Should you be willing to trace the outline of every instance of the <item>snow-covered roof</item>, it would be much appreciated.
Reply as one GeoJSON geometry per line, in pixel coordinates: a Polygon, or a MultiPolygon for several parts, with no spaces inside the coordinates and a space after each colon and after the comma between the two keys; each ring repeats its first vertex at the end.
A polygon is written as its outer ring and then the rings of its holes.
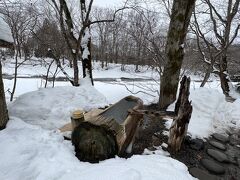
{"type": "Polygon", "coordinates": [[[1,16],[0,15],[0,40],[10,43],[13,43],[13,40],[10,28],[9,27],[6,22],[5,23],[1,16]]]}

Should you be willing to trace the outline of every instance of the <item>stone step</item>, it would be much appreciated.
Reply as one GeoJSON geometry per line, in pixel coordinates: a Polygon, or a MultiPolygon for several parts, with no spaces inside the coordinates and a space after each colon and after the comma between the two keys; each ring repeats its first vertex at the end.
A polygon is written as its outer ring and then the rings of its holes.
{"type": "Polygon", "coordinates": [[[222,162],[228,163],[229,161],[228,156],[226,154],[214,149],[208,149],[207,152],[209,156],[210,156],[219,162],[223,163],[222,162]]]}
{"type": "Polygon", "coordinates": [[[212,135],[214,139],[215,138],[217,140],[223,142],[221,143],[225,143],[229,142],[229,136],[216,133],[212,135]]]}
{"type": "Polygon", "coordinates": [[[200,180],[217,180],[218,178],[214,175],[212,175],[205,171],[198,168],[193,168],[189,169],[190,174],[194,177],[199,179],[200,180]]]}
{"type": "Polygon", "coordinates": [[[221,150],[226,151],[227,148],[225,147],[227,146],[219,142],[215,141],[209,141],[209,144],[216,148],[220,149],[221,150]]]}
{"type": "Polygon", "coordinates": [[[212,173],[217,174],[224,174],[225,172],[225,168],[219,164],[212,160],[207,159],[203,159],[202,158],[201,163],[206,169],[212,173]]]}

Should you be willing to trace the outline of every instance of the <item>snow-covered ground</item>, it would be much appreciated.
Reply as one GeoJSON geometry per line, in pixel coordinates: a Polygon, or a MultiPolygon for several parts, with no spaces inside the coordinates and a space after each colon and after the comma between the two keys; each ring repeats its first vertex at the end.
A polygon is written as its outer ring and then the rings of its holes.
{"type": "Polygon", "coordinates": [[[75,157],[73,147],[69,141],[64,141],[62,135],[57,132],[46,130],[38,126],[29,125],[21,120],[14,118],[8,123],[7,129],[0,131],[0,157],[1,161],[0,166],[0,179],[9,180],[73,180],[77,179],[84,180],[139,180],[143,179],[150,180],[167,180],[188,180],[193,179],[189,174],[186,166],[178,161],[162,155],[137,155],[127,159],[120,158],[118,157],[101,162],[98,164],[93,164],[81,162],[75,157]]]}
{"type": "Polygon", "coordinates": [[[61,127],[70,121],[71,114],[74,110],[81,109],[85,111],[88,111],[95,108],[105,107],[107,104],[106,98],[101,94],[93,87],[92,87],[89,79],[89,85],[84,78],[82,82],[81,87],[64,86],[60,87],[41,89],[37,91],[27,93],[17,98],[14,102],[9,105],[9,111],[10,115],[23,119],[27,123],[38,125],[46,129],[56,129],[61,127]]]}
{"type": "MultiPolygon", "coordinates": [[[[110,82],[95,82],[94,88],[87,81],[81,80],[81,86],[76,88],[71,86],[68,82],[55,82],[58,87],[52,88],[50,82],[48,88],[44,89],[43,86],[45,82],[41,79],[31,79],[19,78],[18,81],[15,101],[8,104],[9,111],[11,117],[6,129],[0,132],[0,179],[73,179],[125,179],[129,180],[150,179],[193,179],[189,174],[185,165],[175,160],[168,157],[160,151],[154,155],[148,155],[134,156],[126,160],[117,157],[97,164],[92,164],[80,162],[74,155],[74,151],[72,145],[68,142],[63,140],[63,136],[55,129],[70,121],[70,113],[76,109],[82,109],[86,111],[113,103],[128,95],[132,92],[146,103],[157,102],[159,85],[156,72],[143,66],[140,73],[134,73],[134,66],[126,66],[126,72],[120,71],[120,65],[116,65],[110,64],[108,70],[102,70],[99,63],[94,63],[94,69],[93,73],[94,77],[103,78],[116,78],[118,81],[110,82]],[[143,81],[127,82],[120,79],[121,77],[132,78],[155,79],[151,81],[143,81]]],[[[221,92],[218,81],[208,82],[205,88],[199,88],[199,82],[192,81],[191,86],[191,92],[190,96],[193,106],[193,112],[189,127],[189,133],[194,137],[206,138],[211,134],[215,132],[223,132],[232,128],[240,128],[240,99],[232,103],[226,102],[224,97],[221,92]]],[[[19,68],[19,75],[23,76],[42,75],[46,74],[46,67],[26,65],[19,68]]],[[[5,63],[3,70],[4,74],[13,74],[13,64],[5,63]]],[[[11,89],[13,81],[4,79],[5,89],[11,89]]],[[[66,71],[70,74],[72,74],[71,70],[66,66],[66,71]]],[[[192,79],[198,80],[201,77],[192,76],[192,79]]],[[[60,71],[58,76],[63,76],[60,71]]],[[[166,124],[170,127],[170,121],[166,124]]],[[[5,96],[9,97],[8,92],[5,96]]]]}

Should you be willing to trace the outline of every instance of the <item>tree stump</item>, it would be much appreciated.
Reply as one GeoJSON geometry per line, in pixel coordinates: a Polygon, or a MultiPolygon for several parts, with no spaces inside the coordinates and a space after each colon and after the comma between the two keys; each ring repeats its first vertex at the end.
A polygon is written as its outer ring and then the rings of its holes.
{"type": "Polygon", "coordinates": [[[94,125],[88,122],[82,122],[79,126],[75,128],[72,134],[72,142],[75,148],[76,153],[76,157],[82,161],[86,161],[88,162],[95,163],[106,159],[113,158],[118,152],[118,147],[116,141],[116,139],[113,132],[110,131],[103,127],[94,125]]]}
{"type": "Polygon", "coordinates": [[[73,131],[71,139],[76,151],[76,155],[81,161],[85,161],[94,163],[103,160],[111,158],[117,155],[121,156],[121,155],[125,154],[126,150],[133,142],[140,123],[143,118],[143,114],[135,114],[129,113],[129,109],[136,110],[141,109],[144,103],[138,98],[132,96],[128,96],[105,110],[97,114],[95,113],[87,113],[83,122],[82,117],[75,114],[72,118],[73,131]],[[78,117],[81,121],[74,121],[73,117],[78,117]]]}
{"type": "Polygon", "coordinates": [[[187,132],[189,122],[191,117],[192,111],[192,106],[190,100],[189,102],[190,79],[185,76],[184,76],[181,82],[179,96],[175,106],[175,114],[177,114],[177,116],[173,118],[173,121],[170,130],[170,134],[168,142],[170,149],[175,152],[179,151],[184,138],[187,132]]]}

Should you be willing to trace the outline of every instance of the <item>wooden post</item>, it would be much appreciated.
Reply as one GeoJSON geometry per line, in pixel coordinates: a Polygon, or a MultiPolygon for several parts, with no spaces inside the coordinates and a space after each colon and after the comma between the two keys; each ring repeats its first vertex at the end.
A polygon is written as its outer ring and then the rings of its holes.
{"type": "Polygon", "coordinates": [[[179,96],[175,106],[175,113],[178,116],[174,117],[170,130],[170,134],[168,142],[170,149],[174,152],[175,152],[179,151],[184,138],[187,132],[189,122],[191,117],[192,111],[192,106],[190,100],[189,102],[190,79],[185,76],[184,76],[181,82],[179,96]]]}
{"type": "Polygon", "coordinates": [[[76,111],[74,111],[71,117],[71,121],[72,129],[73,130],[77,127],[85,120],[84,117],[84,111],[78,110],[76,111]]]}

